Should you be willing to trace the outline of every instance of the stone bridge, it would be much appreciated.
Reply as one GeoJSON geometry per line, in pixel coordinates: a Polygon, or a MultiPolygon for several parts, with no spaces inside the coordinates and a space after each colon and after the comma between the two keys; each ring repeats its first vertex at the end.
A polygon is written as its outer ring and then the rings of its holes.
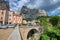
{"type": "Polygon", "coordinates": [[[35,40],[37,40],[40,35],[42,31],[42,28],[39,26],[22,26],[20,27],[20,31],[22,39],[23,40],[29,40],[27,39],[31,38],[32,34],[37,35],[36,37],[37,39],[35,40]]]}
{"type": "Polygon", "coordinates": [[[22,26],[18,27],[18,26],[14,28],[1,29],[0,30],[0,40],[31,40],[32,36],[32,33],[36,39],[34,40],[38,40],[42,32],[42,30],[41,26],[22,26]]]}

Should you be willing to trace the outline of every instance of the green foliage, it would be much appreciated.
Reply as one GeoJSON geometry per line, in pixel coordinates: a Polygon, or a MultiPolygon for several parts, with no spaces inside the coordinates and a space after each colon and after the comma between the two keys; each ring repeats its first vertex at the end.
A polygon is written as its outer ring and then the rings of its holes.
{"type": "Polygon", "coordinates": [[[31,18],[26,18],[27,22],[28,21],[34,20],[31,18]]]}
{"type": "Polygon", "coordinates": [[[34,35],[32,35],[31,40],[35,40],[34,35]]]}
{"type": "Polygon", "coordinates": [[[47,26],[48,22],[47,18],[43,18],[45,17],[39,19],[41,23],[41,25],[46,26],[47,26]]]}
{"type": "Polygon", "coordinates": [[[40,38],[40,40],[50,40],[50,37],[45,34],[43,34],[40,38]]]}
{"type": "Polygon", "coordinates": [[[52,40],[58,40],[56,38],[52,38],[52,40]]]}
{"type": "Polygon", "coordinates": [[[45,17],[39,18],[40,22],[40,23],[43,27],[44,31],[43,29],[43,34],[41,36],[40,40],[60,40],[60,17],[58,16],[52,16],[54,17],[46,18],[45,17]]]}
{"type": "Polygon", "coordinates": [[[50,20],[49,20],[52,25],[55,26],[57,25],[59,20],[59,16],[53,16],[55,17],[51,17],[50,20]]]}

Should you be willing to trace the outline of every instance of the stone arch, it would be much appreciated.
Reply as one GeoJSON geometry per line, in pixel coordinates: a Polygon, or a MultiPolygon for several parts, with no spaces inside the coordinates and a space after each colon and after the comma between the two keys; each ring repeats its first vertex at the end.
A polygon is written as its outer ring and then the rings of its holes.
{"type": "Polygon", "coordinates": [[[28,33],[27,34],[27,39],[31,38],[35,33],[39,33],[40,32],[36,29],[30,29],[28,33]]]}

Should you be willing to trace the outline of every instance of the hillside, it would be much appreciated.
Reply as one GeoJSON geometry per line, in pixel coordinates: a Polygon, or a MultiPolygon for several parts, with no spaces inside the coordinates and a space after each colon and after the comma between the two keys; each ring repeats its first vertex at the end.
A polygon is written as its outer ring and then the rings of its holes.
{"type": "Polygon", "coordinates": [[[23,6],[21,10],[21,15],[22,13],[23,18],[37,18],[39,16],[48,16],[48,13],[44,10],[34,9],[30,9],[25,6],[23,6]]]}
{"type": "Polygon", "coordinates": [[[41,21],[40,24],[42,27],[43,25],[43,33],[41,37],[40,36],[40,40],[60,40],[60,17],[58,16],[53,16],[48,18],[44,17],[43,17],[37,19],[41,21]]]}

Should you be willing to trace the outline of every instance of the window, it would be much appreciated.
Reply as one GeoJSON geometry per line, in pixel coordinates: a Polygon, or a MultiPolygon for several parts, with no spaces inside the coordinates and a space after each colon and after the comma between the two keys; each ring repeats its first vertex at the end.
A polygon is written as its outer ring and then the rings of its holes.
{"type": "Polygon", "coordinates": [[[2,10],[2,16],[4,12],[2,10]]]}
{"type": "Polygon", "coordinates": [[[12,22],[8,23],[11,24],[11,23],[12,22]]]}
{"type": "Polygon", "coordinates": [[[0,18],[3,19],[3,17],[0,18]]]}

